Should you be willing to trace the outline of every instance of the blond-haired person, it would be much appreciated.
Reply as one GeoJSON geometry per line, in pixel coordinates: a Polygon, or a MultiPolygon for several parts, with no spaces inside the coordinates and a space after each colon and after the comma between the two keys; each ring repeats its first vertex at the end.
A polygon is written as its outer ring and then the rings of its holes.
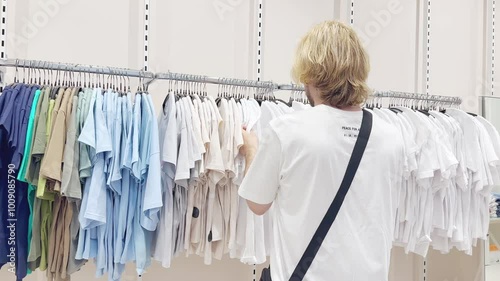
{"type": "Polygon", "coordinates": [[[312,28],[299,43],[292,72],[297,82],[303,83],[312,108],[287,115],[272,121],[259,143],[252,132],[244,133],[245,144],[241,152],[246,156],[248,170],[239,191],[240,196],[246,199],[249,207],[255,214],[262,215],[270,209],[273,213],[273,225],[271,261],[271,275],[273,281],[284,281],[289,280],[338,191],[356,142],[364,114],[370,114],[371,132],[356,173],[337,216],[305,274],[298,280],[323,281],[329,280],[354,281],[388,281],[388,275],[395,220],[396,197],[401,180],[403,161],[403,144],[401,136],[394,127],[361,108],[369,95],[369,89],[366,84],[370,66],[368,56],[355,32],[350,27],[335,21],[327,21],[312,28]]]}

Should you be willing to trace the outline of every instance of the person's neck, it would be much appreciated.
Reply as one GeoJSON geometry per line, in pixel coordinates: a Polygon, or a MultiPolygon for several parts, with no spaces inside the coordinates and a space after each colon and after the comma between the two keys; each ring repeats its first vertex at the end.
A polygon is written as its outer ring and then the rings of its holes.
{"type": "Polygon", "coordinates": [[[340,110],[352,112],[350,111],[360,111],[363,109],[359,106],[344,106],[340,107],[338,106],[333,106],[329,104],[325,103],[319,103],[321,104],[335,108],[340,110]]]}
{"type": "Polygon", "coordinates": [[[336,108],[344,111],[360,111],[363,109],[359,106],[349,106],[341,107],[337,107],[333,106],[336,108]]]}

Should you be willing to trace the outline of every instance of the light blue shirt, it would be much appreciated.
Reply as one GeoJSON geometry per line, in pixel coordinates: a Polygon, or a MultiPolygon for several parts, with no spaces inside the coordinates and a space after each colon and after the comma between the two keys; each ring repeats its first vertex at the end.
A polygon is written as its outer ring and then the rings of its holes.
{"type": "MultiPolygon", "coordinates": [[[[106,235],[107,209],[109,202],[106,183],[105,164],[105,154],[112,150],[111,138],[107,129],[105,115],[103,109],[105,107],[101,88],[94,91],[94,97],[91,103],[91,108],[89,115],[79,138],[79,141],[86,144],[90,147],[90,153],[96,155],[91,159],[93,164],[92,175],[87,179],[84,191],[84,198],[82,202],[82,208],[79,218],[82,230],[90,230],[90,245],[87,245],[88,238],[79,239],[86,243],[81,248],[79,240],[79,246],[76,255],[90,253],[89,259],[95,256],[92,250],[97,241],[96,265],[97,267],[97,276],[102,276],[106,263],[106,246],[105,241],[106,235]]],[[[89,235],[86,232],[84,236],[89,235]]]]}
{"type": "MultiPolygon", "coordinates": [[[[120,196],[115,195],[115,217],[118,219],[115,221],[116,227],[114,232],[115,236],[113,257],[115,266],[113,274],[113,279],[118,280],[125,270],[125,262],[121,262],[122,255],[125,251],[125,245],[127,224],[127,220],[129,216],[128,211],[129,196],[130,192],[129,179],[130,175],[124,166],[124,157],[118,157],[114,162],[113,172],[117,167],[120,178],[120,187],[123,185],[120,196]]],[[[126,150],[128,126],[128,119],[127,115],[132,113],[127,110],[127,97],[121,97],[118,98],[117,117],[115,124],[119,125],[119,127],[115,127],[115,133],[119,135],[119,142],[118,147],[120,152],[126,150]]],[[[118,155],[123,156],[124,152],[118,155]]]]}
{"type": "MultiPolygon", "coordinates": [[[[91,185],[91,176],[85,180],[85,187],[84,185],[81,207],[79,215],[80,228],[80,232],[76,256],[76,259],[89,259],[97,257],[97,237],[94,226],[92,226],[92,222],[85,217],[86,210],[88,209],[90,185],[91,185]]],[[[81,119],[86,121],[81,125],[83,125],[80,136],[78,140],[83,146],[87,148],[85,153],[89,153],[91,161],[95,156],[95,113],[97,90],[93,90],[91,94],[87,117],[81,119]]],[[[80,171],[82,171],[82,167],[80,167],[80,171]]],[[[89,93],[91,92],[85,91],[85,92],[89,93]]]]}
{"type": "Polygon", "coordinates": [[[141,187],[142,165],[143,159],[140,158],[141,153],[144,149],[144,147],[140,145],[147,139],[143,133],[143,128],[141,128],[143,115],[144,114],[147,119],[148,115],[148,110],[143,110],[142,105],[142,94],[136,94],[135,99],[133,119],[132,138],[132,173],[135,178],[135,184],[130,187],[137,189],[137,195],[133,197],[130,197],[130,201],[135,201],[134,206],[135,210],[133,222],[134,236],[133,238],[135,250],[135,254],[136,270],[138,275],[141,276],[149,265],[150,261],[150,257],[148,255],[147,244],[147,234],[144,228],[140,224],[140,219],[142,215],[144,193],[141,187]]]}
{"type": "Polygon", "coordinates": [[[104,157],[106,153],[112,151],[112,143],[106,126],[103,108],[103,97],[101,88],[96,90],[96,99],[94,109],[94,122],[86,122],[82,132],[78,140],[88,145],[95,150],[95,156],[93,160],[93,170],[88,196],[92,199],[88,201],[86,208],[81,210],[84,215],[84,220],[80,222],[83,228],[91,228],[106,223],[106,186],[105,161],[104,157]]]}
{"type": "Polygon", "coordinates": [[[110,175],[108,178],[108,184],[114,192],[115,191],[120,196],[122,192],[121,181],[122,177],[121,170],[121,166],[122,150],[126,149],[122,145],[122,126],[123,122],[122,113],[122,103],[123,97],[118,97],[116,92],[112,94],[115,96],[114,101],[115,107],[114,112],[112,136],[113,140],[113,159],[111,164],[110,175]]]}
{"type": "Polygon", "coordinates": [[[123,250],[120,259],[120,263],[125,264],[126,262],[135,260],[135,245],[134,240],[135,234],[133,225],[136,207],[137,189],[137,182],[131,173],[132,165],[133,135],[134,123],[132,117],[135,113],[131,102],[132,94],[128,94],[130,95],[124,100],[122,105],[123,113],[123,128],[125,145],[124,155],[122,160],[123,174],[123,179],[122,186],[127,188],[122,188],[121,212],[126,213],[126,224],[122,227],[128,229],[126,230],[123,245],[123,250]]]}
{"type": "Polygon", "coordinates": [[[145,162],[147,162],[147,177],[144,190],[143,215],[141,218],[141,224],[146,230],[155,231],[159,220],[159,216],[162,205],[163,207],[162,196],[161,173],[160,157],[159,136],[157,123],[155,121],[155,114],[152,101],[150,95],[146,95],[143,99],[143,109],[148,108],[149,115],[147,121],[151,129],[149,132],[149,139],[146,131],[143,135],[150,143],[146,152],[145,153],[145,162]]]}

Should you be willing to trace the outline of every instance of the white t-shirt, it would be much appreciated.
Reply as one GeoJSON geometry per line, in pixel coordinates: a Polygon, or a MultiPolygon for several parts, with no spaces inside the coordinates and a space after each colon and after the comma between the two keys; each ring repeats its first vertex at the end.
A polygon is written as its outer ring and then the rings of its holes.
{"type": "Polygon", "coordinates": [[[157,231],[153,252],[154,259],[162,262],[162,266],[166,268],[170,268],[173,251],[172,246],[175,242],[173,236],[173,194],[175,171],[175,167],[177,160],[177,127],[176,116],[175,95],[171,92],[168,96],[168,100],[166,101],[159,117],[160,131],[160,143],[162,170],[162,180],[164,191],[163,198],[164,206],[161,213],[160,224],[157,231]]]}
{"type": "Polygon", "coordinates": [[[298,111],[303,110],[310,108],[310,106],[296,101],[293,101],[292,104],[292,108],[294,111],[298,111]]]}
{"type": "MultiPolygon", "coordinates": [[[[271,272],[273,280],[288,280],[338,190],[350,157],[362,119],[362,112],[347,112],[323,105],[311,109],[288,114],[271,122],[271,127],[264,131],[259,150],[239,190],[240,196],[260,204],[273,203],[273,250],[271,256],[271,272]]],[[[395,128],[382,119],[374,115],[372,133],[359,168],[341,209],[323,244],[305,277],[304,280],[388,280],[390,257],[393,237],[397,190],[401,185],[403,154],[403,140],[395,128]]]]}

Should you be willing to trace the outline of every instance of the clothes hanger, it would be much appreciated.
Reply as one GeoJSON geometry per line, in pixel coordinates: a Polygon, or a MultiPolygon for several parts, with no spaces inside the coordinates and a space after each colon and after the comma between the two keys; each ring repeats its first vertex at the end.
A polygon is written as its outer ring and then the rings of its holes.
{"type": "MultiPolygon", "coordinates": [[[[130,93],[131,91],[131,89],[130,76],[127,76],[126,79],[126,94],[130,93]]],[[[125,73],[124,74],[125,76],[125,73]]]]}
{"type": "Polygon", "coordinates": [[[30,61],[26,63],[27,67],[27,79],[26,83],[28,84],[32,84],[31,66],[32,62],[30,61]]]}
{"type": "Polygon", "coordinates": [[[13,84],[17,84],[19,80],[18,79],[19,72],[18,71],[18,67],[19,63],[18,59],[16,59],[15,66],[15,71],[14,80],[13,84]]]}
{"type": "Polygon", "coordinates": [[[115,71],[114,76],[115,81],[116,85],[115,85],[118,96],[122,96],[124,92],[123,89],[123,83],[122,85],[123,79],[122,73],[119,69],[118,71],[115,71]]]}
{"type": "Polygon", "coordinates": [[[142,78],[139,74],[140,78],[139,76],[139,83],[137,87],[136,94],[136,95],[138,94],[142,94],[142,78]]]}
{"type": "Polygon", "coordinates": [[[174,85],[174,90],[173,88],[175,101],[176,103],[179,99],[179,95],[178,84],[179,83],[178,80],[175,80],[174,85]]]}
{"type": "Polygon", "coordinates": [[[396,114],[402,113],[404,112],[400,109],[396,107],[399,106],[402,104],[403,104],[404,100],[401,100],[401,104],[400,102],[399,104],[397,98],[393,96],[391,97],[392,92],[389,92],[387,93],[390,98],[389,108],[387,108],[396,114]]]}
{"type": "Polygon", "coordinates": [[[119,87],[120,91],[119,92],[120,96],[125,96],[126,94],[126,81],[125,72],[123,71],[119,71],[118,73],[119,83],[120,83],[119,87]]]}
{"type": "Polygon", "coordinates": [[[215,101],[218,107],[219,104],[220,105],[221,100],[223,96],[225,79],[223,78],[218,78],[218,87],[217,91],[218,91],[217,97],[215,101]]]}
{"type": "Polygon", "coordinates": [[[280,102],[284,104],[289,107],[291,107],[291,103],[285,101],[281,99],[277,99],[275,95],[274,94],[274,85],[270,84],[269,83],[269,87],[268,90],[273,100],[277,105],[279,101],[280,102]]]}
{"type": "Polygon", "coordinates": [[[203,84],[203,97],[207,97],[208,93],[207,92],[207,86],[206,79],[205,77],[205,82],[203,84]]]}
{"type": "Polygon", "coordinates": [[[46,66],[46,65],[45,61],[43,64],[44,72],[44,85],[51,86],[50,83],[49,79],[50,77],[50,72],[46,66]]]}

